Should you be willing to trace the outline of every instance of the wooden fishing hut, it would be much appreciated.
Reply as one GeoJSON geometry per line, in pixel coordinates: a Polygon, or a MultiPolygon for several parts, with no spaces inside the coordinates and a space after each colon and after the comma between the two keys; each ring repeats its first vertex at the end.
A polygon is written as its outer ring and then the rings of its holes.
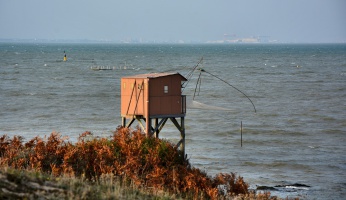
{"type": "Polygon", "coordinates": [[[184,120],[186,112],[186,96],[181,94],[182,82],[187,81],[185,77],[178,73],[152,73],[148,74],[142,74],[121,78],[121,107],[122,127],[130,127],[136,119],[148,137],[154,136],[158,138],[160,132],[164,126],[169,118],[180,132],[180,140],[177,145],[184,154],[185,150],[185,131],[184,120]],[[177,119],[177,118],[180,118],[180,124],[177,119]],[[153,119],[155,123],[151,123],[153,119]],[[128,123],[125,121],[129,119],[128,123]],[[145,127],[143,124],[144,121],[145,127]]]}

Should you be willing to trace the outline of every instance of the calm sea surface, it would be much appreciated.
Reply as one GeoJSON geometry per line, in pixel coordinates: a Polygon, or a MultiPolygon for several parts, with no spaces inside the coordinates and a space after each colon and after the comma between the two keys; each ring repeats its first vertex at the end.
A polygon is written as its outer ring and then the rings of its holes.
{"type": "MultiPolygon", "coordinates": [[[[183,93],[188,96],[188,106],[186,120],[186,152],[193,166],[203,169],[209,174],[236,172],[243,177],[254,188],[259,185],[264,186],[291,185],[296,183],[307,185],[303,187],[279,187],[271,193],[283,197],[291,197],[298,196],[302,199],[345,199],[346,193],[346,44],[320,44],[216,45],[170,45],[52,44],[37,44],[1,43],[0,51],[0,135],[21,135],[28,139],[38,136],[44,137],[54,131],[69,136],[71,141],[75,141],[82,132],[91,131],[97,136],[108,136],[121,124],[120,109],[120,77],[144,73],[172,71],[187,75],[203,56],[203,61],[200,67],[226,81],[227,84],[205,73],[201,74],[201,83],[198,96],[192,101],[199,71],[195,71],[183,93]],[[256,108],[256,114],[250,101],[228,83],[245,93],[253,102],[256,108]],[[243,145],[241,148],[240,131],[241,121],[243,125],[243,145]],[[90,69],[96,67],[114,69],[97,71],[90,69]],[[62,62],[65,50],[69,61],[62,62]]],[[[173,124],[168,122],[162,131],[160,137],[175,141],[180,137],[173,124]]]]}

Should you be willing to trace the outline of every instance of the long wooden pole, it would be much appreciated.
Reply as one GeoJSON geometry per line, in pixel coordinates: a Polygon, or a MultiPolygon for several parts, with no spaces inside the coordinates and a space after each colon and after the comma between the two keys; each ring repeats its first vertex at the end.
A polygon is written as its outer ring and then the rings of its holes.
{"type": "Polygon", "coordinates": [[[240,127],[241,135],[241,148],[242,146],[242,130],[243,132],[242,124],[242,120],[241,122],[241,129],[240,127]]]}

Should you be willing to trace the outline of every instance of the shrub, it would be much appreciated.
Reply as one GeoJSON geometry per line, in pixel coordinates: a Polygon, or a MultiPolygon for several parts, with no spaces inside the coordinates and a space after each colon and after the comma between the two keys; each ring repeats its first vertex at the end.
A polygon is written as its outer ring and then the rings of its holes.
{"type": "Polygon", "coordinates": [[[244,182],[242,177],[237,177],[235,173],[227,174],[218,174],[214,178],[209,176],[204,172],[191,166],[186,156],[181,154],[178,149],[167,141],[152,137],[148,138],[139,129],[131,131],[126,128],[118,128],[114,133],[112,138],[93,138],[91,132],[85,132],[81,134],[77,142],[73,144],[57,133],[53,133],[46,139],[37,137],[23,144],[23,138],[19,136],[15,136],[11,139],[5,135],[0,138],[0,165],[21,169],[32,169],[57,176],[61,175],[75,177],[81,177],[87,180],[97,182],[104,174],[112,174],[125,183],[130,183],[134,185],[138,188],[145,188],[150,189],[154,192],[161,191],[166,191],[173,194],[179,194],[184,197],[188,197],[196,199],[213,199],[230,197],[241,194],[248,195],[248,184],[244,182]]]}

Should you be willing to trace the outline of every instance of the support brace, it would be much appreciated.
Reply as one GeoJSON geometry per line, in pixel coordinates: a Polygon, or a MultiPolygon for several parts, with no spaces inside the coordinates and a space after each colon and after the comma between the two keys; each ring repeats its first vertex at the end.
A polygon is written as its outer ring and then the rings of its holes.
{"type": "MultiPolygon", "coordinates": [[[[154,118],[155,120],[154,128],[150,122],[150,129],[152,134],[150,136],[154,135],[157,139],[159,136],[159,134],[168,120],[169,119],[171,120],[180,133],[180,139],[176,146],[181,148],[180,149],[185,155],[185,132],[184,117],[181,117],[181,121],[179,125],[179,123],[175,117],[163,117],[159,122],[159,118],[154,118]]],[[[137,120],[139,124],[143,131],[147,130],[145,125],[147,120],[141,116],[142,117],[135,117],[130,120],[129,123],[126,124],[126,119],[124,116],[122,119],[122,126],[128,128],[132,125],[135,120],[137,120]],[[144,121],[144,125],[142,121],[142,119],[144,121]]],[[[149,119],[150,121],[153,119],[149,119]]]]}

